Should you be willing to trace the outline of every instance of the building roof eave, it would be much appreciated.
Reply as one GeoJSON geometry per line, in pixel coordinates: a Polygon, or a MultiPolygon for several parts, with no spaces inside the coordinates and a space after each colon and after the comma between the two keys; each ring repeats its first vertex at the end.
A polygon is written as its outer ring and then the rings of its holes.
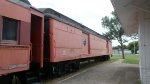
{"type": "Polygon", "coordinates": [[[139,23],[138,18],[139,20],[138,16],[139,18],[139,12],[143,11],[148,12],[150,13],[149,10],[150,10],[149,6],[150,2],[147,0],[111,0],[112,3],[117,13],[119,18],[120,18],[120,22],[121,22],[124,29],[127,35],[134,34],[132,33],[137,33],[138,31],[139,23]]]}

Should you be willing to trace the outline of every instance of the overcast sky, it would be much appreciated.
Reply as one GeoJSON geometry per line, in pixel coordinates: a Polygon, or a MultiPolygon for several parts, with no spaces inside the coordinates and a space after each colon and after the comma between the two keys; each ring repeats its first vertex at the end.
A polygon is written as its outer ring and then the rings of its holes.
{"type": "MultiPolygon", "coordinates": [[[[37,8],[51,8],[71,18],[84,25],[101,34],[107,30],[104,30],[104,28],[102,28],[101,22],[101,18],[105,16],[110,16],[110,13],[114,10],[110,1],[111,0],[29,0],[32,5],[37,8]]],[[[113,45],[116,45],[118,44],[114,44],[114,43],[113,41],[113,45]]]]}

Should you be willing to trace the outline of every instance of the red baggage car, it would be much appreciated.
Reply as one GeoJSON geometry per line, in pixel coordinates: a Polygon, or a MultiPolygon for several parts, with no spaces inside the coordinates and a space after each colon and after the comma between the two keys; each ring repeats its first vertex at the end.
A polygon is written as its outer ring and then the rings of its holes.
{"type": "MultiPolygon", "coordinates": [[[[61,14],[49,8],[41,8],[43,9],[39,9],[45,14],[45,22],[44,45],[44,68],[47,70],[52,69],[51,71],[52,73],[51,74],[55,73],[57,74],[67,72],[75,69],[75,70],[79,68],[79,62],[83,60],[92,59],[97,59],[102,60],[109,59],[109,55],[111,55],[112,54],[111,49],[111,42],[107,39],[101,35],[83,25],[61,14]],[[67,66],[67,70],[66,68],[67,66]]],[[[49,73],[51,72],[46,71],[49,73]]]]}

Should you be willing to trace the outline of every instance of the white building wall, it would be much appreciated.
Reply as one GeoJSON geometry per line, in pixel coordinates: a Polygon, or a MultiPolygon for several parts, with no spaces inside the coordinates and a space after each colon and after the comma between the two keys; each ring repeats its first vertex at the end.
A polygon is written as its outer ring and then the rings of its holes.
{"type": "Polygon", "coordinates": [[[139,24],[139,33],[140,41],[139,39],[140,53],[140,72],[141,80],[142,84],[150,84],[150,14],[148,13],[141,13],[139,21],[140,26],[139,24]]]}

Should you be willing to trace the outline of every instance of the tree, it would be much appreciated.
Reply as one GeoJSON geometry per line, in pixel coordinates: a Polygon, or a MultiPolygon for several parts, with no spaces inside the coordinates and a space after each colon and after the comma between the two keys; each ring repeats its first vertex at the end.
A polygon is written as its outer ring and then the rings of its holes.
{"type": "MultiPolygon", "coordinates": [[[[116,45],[118,46],[114,46],[113,49],[118,51],[118,55],[120,53],[121,47],[120,45],[116,45]]],[[[124,47],[122,48],[127,49],[127,46],[125,45],[122,46],[124,47]]]]}
{"type": "Polygon", "coordinates": [[[116,40],[120,43],[122,54],[122,58],[125,59],[124,53],[124,49],[123,44],[128,41],[124,38],[125,34],[124,36],[124,31],[122,27],[120,21],[119,23],[119,19],[116,12],[114,11],[110,14],[112,14],[112,17],[110,17],[106,16],[102,18],[102,23],[103,27],[107,29],[109,31],[104,34],[103,35],[110,40],[116,40]]]}
{"type": "Polygon", "coordinates": [[[135,34],[130,35],[131,39],[133,40],[137,40],[138,38],[138,33],[133,33],[135,34]]]}
{"type": "MultiPolygon", "coordinates": [[[[121,51],[121,46],[119,45],[115,46],[114,45],[113,49],[120,49],[121,51]]],[[[127,46],[125,45],[122,46],[124,47],[122,48],[127,49],[127,46]]]]}
{"type": "Polygon", "coordinates": [[[138,49],[139,51],[138,41],[132,41],[134,42],[130,42],[127,47],[130,51],[131,50],[132,55],[133,54],[137,54],[138,49]]]}

